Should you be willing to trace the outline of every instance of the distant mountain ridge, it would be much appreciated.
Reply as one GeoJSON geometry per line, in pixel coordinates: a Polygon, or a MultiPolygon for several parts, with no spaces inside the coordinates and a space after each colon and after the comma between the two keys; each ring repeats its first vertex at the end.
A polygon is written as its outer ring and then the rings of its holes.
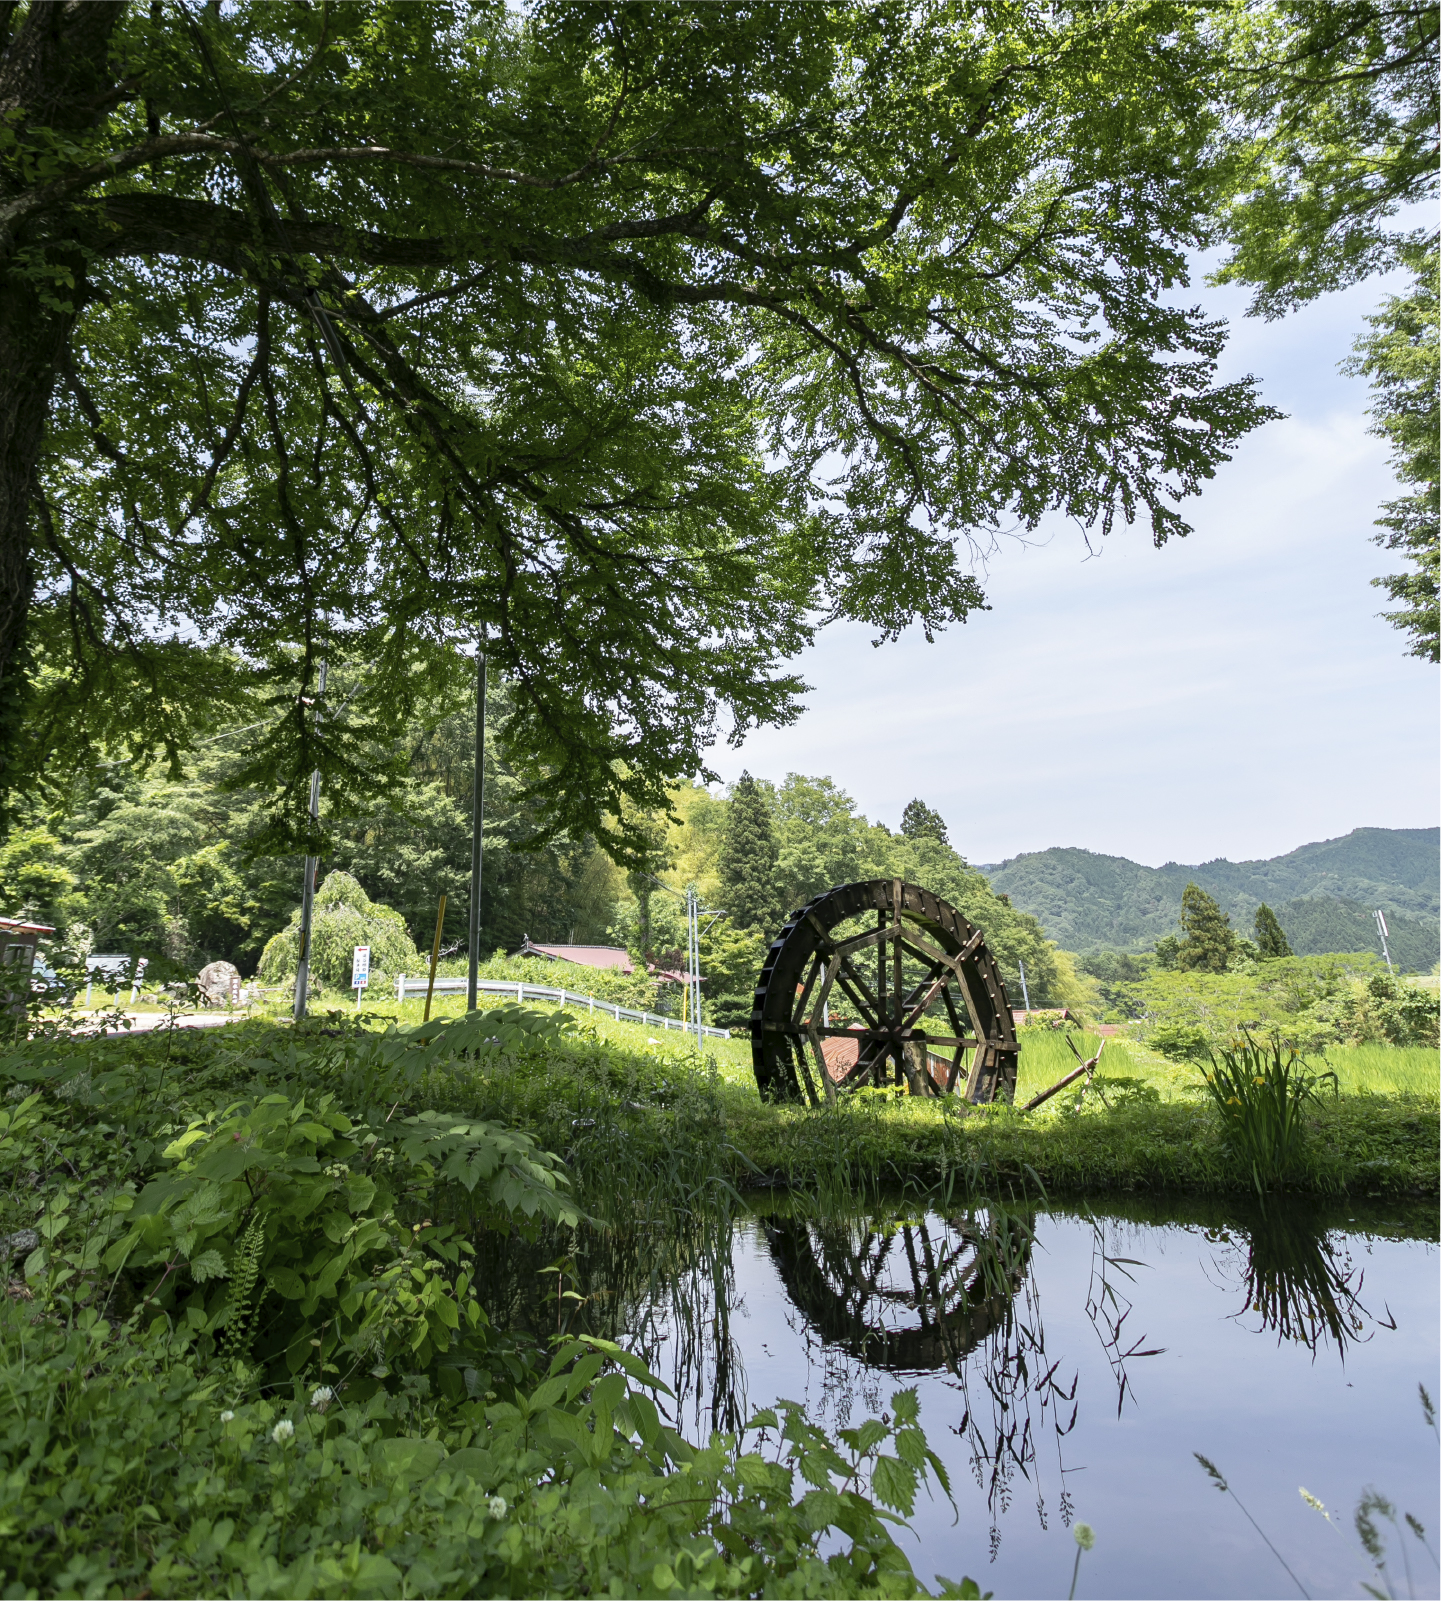
{"type": "Polygon", "coordinates": [[[1015,906],[1040,918],[1050,937],[1067,950],[1082,951],[1104,947],[1139,950],[1176,931],[1182,892],[1193,881],[1217,899],[1239,932],[1249,935],[1257,904],[1264,900],[1275,910],[1297,954],[1378,949],[1370,911],[1382,908],[1392,929],[1391,952],[1401,966],[1429,970],[1441,949],[1440,895],[1441,829],[1359,828],[1340,838],[1307,844],[1276,858],[1235,863],[1223,858],[1196,865],[1168,863],[1158,869],[1077,848],[1055,847],[979,868],[1015,906]]]}

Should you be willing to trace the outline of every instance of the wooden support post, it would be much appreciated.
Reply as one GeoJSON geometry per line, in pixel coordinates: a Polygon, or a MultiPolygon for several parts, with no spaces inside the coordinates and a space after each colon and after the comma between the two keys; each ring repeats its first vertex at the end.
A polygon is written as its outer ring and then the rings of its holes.
{"type": "Polygon", "coordinates": [[[1021,1110],[1029,1111],[1037,1107],[1085,1074],[1088,1087],[1103,1050],[1105,1042],[1103,1038],[1095,1056],[1083,1062],[1054,1085],[1032,1098],[1021,1110]]]}
{"type": "Polygon", "coordinates": [[[429,970],[429,977],[425,1004],[423,1021],[428,1022],[430,1015],[440,946],[447,898],[446,894],[442,892],[439,899],[438,911],[429,970]]]}

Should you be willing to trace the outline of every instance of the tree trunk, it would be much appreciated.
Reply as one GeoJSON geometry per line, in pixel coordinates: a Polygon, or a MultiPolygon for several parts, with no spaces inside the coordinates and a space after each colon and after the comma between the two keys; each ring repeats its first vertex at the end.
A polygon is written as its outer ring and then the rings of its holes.
{"type": "MultiPolygon", "coordinates": [[[[83,257],[66,243],[64,213],[43,212],[14,231],[0,232],[0,805],[13,784],[12,757],[23,711],[26,624],[35,578],[30,558],[35,478],[57,371],[84,298],[83,257]],[[51,275],[54,268],[66,268],[66,276],[51,275]]],[[[80,131],[97,125],[116,103],[109,51],[110,38],[125,7],[124,0],[32,0],[20,28],[0,57],[0,110],[24,145],[27,133],[44,129],[80,131]]],[[[0,198],[11,198],[27,185],[20,163],[0,168],[0,198]]]]}

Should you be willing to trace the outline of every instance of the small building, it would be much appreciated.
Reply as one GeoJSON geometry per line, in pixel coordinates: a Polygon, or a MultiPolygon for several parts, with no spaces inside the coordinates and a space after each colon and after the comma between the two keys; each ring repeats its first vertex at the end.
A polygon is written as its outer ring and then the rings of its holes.
{"type": "Polygon", "coordinates": [[[30,983],[40,938],[55,932],[53,927],[0,916],[0,1009],[15,1013],[23,1013],[30,997],[30,983]]]}
{"type": "Polygon", "coordinates": [[[527,935],[516,955],[523,957],[536,957],[554,961],[565,961],[589,968],[615,970],[629,976],[635,969],[626,949],[593,945],[539,944],[531,941],[527,935]]]}
{"type": "MultiPolygon", "coordinates": [[[[588,945],[544,944],[533,942],[526,935],[516,955],[571,962],[594,969],[605,969],[618,971],[627,976],[633,973],[634,965],[628,951],[621,948],[588,945]]],[[[691,976],[686,971],[659,967],[652,964],[648,966],[649,975],[654,979],[684,985],[691,976]]]]}
{"type": "Polygon", "coordinates": [[[1014,1027],[1045,1025],[1054,1028],[1060,1028],[1073,1020],[1067,1008],[1034,1008],[1028,1011],[1023,1009],[1013,1008],[1012,1013],[1014,1027]]]}

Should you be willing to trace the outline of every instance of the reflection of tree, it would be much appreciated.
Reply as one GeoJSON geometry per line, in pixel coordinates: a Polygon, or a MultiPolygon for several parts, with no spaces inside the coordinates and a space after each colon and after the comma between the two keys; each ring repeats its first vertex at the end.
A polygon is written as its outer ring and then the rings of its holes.
{"type": "Polygon", "coordinates": [[[1301,1206],[1273,1201],[1246,1217],[1243,1228],[1207,1230],[1207,1238],[1233,1248],[1216,1263],[1222,1278],[1244,1289],[1245,1303],[1235,1315],[1259,1314],[1262,1330],[1275,1330],[1279,1341],[1294,1341],[1316,1351],[1330,1340],[1343,1357],[1348,1344],[1371,1337],[1366,1327],[1373,1318],[1358,1299],[1364,1275],[1330,1231],[1318,1228],[1301,1206]]]}

